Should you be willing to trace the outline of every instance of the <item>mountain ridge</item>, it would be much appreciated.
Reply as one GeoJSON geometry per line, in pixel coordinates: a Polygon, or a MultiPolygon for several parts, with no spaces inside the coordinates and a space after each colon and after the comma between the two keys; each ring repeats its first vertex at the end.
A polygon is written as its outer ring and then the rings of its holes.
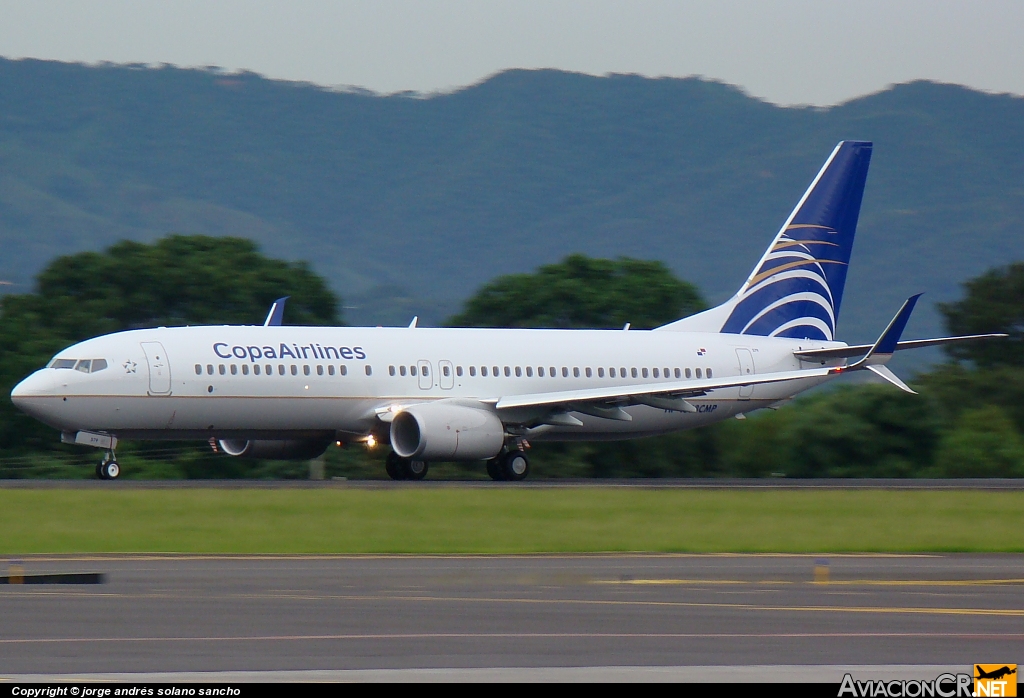
{"type": "MultiPolygon", "coordinates": [[[[8,253],[0,258],[0,277],[28,291],[32,275],[56,254],[101,248],[123,238],[148,241],[173,232],[249,236],[275,257],[308,260],[346,300],[349,322],[404,325],[412,314],[438,324],[480,285],[501,273],[529,271],[573,253],[660,259],[718,303],[742,282],[837,141],[845,138],[873,140],[875,148],[839,326],[841,340],[871,340],[903,299],[921,290],[932,303],[959,297],[959,284],[989,267],[1021,258],[1024,186],[1024,98],[926,81],[906,83],[828,107],[782,107],[748,95],[740,88],[713,80],[510,70],[451,93],[380,95],[265,79],[253,73],[0,60],[0,239],[8,253]]],[[[931,305],[919,309],[908,331],[915,336],[942,332],[938,316],[931,305]]]]}

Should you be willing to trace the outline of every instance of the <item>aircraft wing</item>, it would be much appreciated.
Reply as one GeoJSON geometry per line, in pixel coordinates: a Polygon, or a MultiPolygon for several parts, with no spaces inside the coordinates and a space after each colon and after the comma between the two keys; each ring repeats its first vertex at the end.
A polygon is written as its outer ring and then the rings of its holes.
{"type": "Polygon", "coordinates": [[[714,390],[743,386],[773,383],[828,376],[840,372],[841,368],[831,367],[772,373],[748,376],[733,376],[720,379],[705,379],[682,381],[664,381],[637,385],[528,394],[507,396],[493,400],[497,409],[565,405],[570,407],[575,406],[598,405],[602,403],[635,401],[645,405],[644,398],[662,398],[667,408],[687,411],[685,400],[679,400],[679,408],[667,407],[670,398],[681,398],[702,396],[714,390]]]}
{"type": "MultiPolygon", "coordinates": [[[[825,359],[848,358],[865,355],[873,346],[869,344],[841,347],[805,350],[793,352],[797,357],[808,359],[825,359]]],[[[902,341],[898,342],[895,347],[896,351],[942,345],[991,338],[1001,338],[1009,336],[1003,333],[985,334],[902,341]]]]}

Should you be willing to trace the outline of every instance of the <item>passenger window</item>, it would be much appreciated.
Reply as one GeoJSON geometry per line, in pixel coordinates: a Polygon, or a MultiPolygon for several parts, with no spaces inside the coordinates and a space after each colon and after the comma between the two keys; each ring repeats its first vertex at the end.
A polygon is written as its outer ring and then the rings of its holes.
{"type": "Polygon", "coordinates": [[[195,364],[195,369],[196,375],[201,375],[202,373],[202,366],[199,364],[195,364]]]}
{"type": "Polygon", "coordinates": [[[214,371],[213,365],[207,365],[206,368],[207,375],[213,375],[214,371]]]}
{"type": "Polygon", "coordinates": [[[304,365],[303,368],[303,373],[306,377],[310,375],[310,366],[308,365],[304,365]]]}
{"type": "Polygon", "coordinates": [[[75,368],[79,371],[86,373],[90,373],[91,364],[91,360],[80,360],[77,364],[75,368]]]}
{"type": "Polygon", "coordinates": [[[499,377],[499,368],[496,366],[492,366],[492,376],[495,377],[499,377]]]}
{"type": "Polygon", "coordinates": [[[532,377],[533,375],[533,371],[532,367],[528,366],[526,368],[526,373],[527,377],[532,377]]]}
{"type": "Polygon", "coordinates": [[[322,365],[317,365],[316,369],[318,377],[319,376],[323,376],[324,374],[324,370],[322,365]]]}
{"type": "Polygon", "coordinates": [[[592,376],[592,369],[588,366],[585,370],[585,374],[587,378],[591,378],[592,376]]]}
{"type": "Polygon", "coordinates": [[[564,366],[563,366],[561,371],[563,377],[568,377],[568,368],[564,366]]]}
{"type": "Polygon", "coordinates": [[[707,378],[712,378],[712,370],[711,368],[707,368],[705,373],[707,378]]]}
{"type": "Polygon", "coordinates": [[[410,375],[413,376],[417,376],[417,367],[415,366],[411,366],[409,367],[410,375]]]}
{"type": "Polygon", "coordinates": [[[556,368],[552,366],[553,367],[549,367],[549,373],[550,377],[557,377],[557,375],[556,368]]]}
{"type": "Polygon", "coordinates": [[[339,371],[341,376],[346,376],[347,374],[347,365],[340,365],[339,367],[339,371]]]}
{"type": "Polygon", "coordinates": [[[544,377],[545,375],[545,370],[543,366],[537,368],[537,373],[538,377],[544,377]]]}
{"type": "Polygon", "coordinates": [[[226,372],[225,365],[221,364],[218,367],[218,371],[220,375],[225,375],[226,372]]]}
{"type": "Polygon", "coordinates": [[[659,370],[656,366],[652,371],[652,377],[655,378],[659,378],[659,370]]]}
{"type": "Polygon", "coordinates": [[[265,367],[265,374],[269,376],[273,376],[273,366],[269,364],[268,363],[265,367]]]}
{"type": "Polygon", "coordinates": [[[424,366],[421,372],[423,376],[429,376],[429,368],[428,366],[424,366]]]}
{"type": "Polygon", "coordinates": [[[626,378],[627,376],[626,368],[624,367],[620,367],[619,372],[619,376],[622,378],[626,378]]]}
{"type": "Polygon", "coordinates": [[[488,374],[488,370],[486,366],[482,366],[480,370],[481,370],[481,376],[486,377],[488,374]]]}
{"type": "Polygon", "coordinates": [[[237,366],[238,365],[232,364],[230,366],[230,371],[231,375],[237,375],[238,371],[237,366]]]}
{"type": "Polygon", "coordinates": [[[522,375],[522,371],[521,367],[517,366],[515,368],[515,373],[516,377],[521,377],[522,375]]]}
{"type": "Polygon", "coordinates": [[[249,365],[245,364],[244,363],[241,367],[243,376],[244,375],[249,375],[249,365]]]}
{"type": "Polygon", "coordinates": [[[695,371],[696,378],[702,378],[702,369],[700,368],[696,368],[695,371]]]}
{"type": "Polygon", "coordinates": [[[463,367],[461,366],[457,366],[456,369],[456,375],[460,377],[464,376],[463,375],[463,367]]]}
{"type": "Polygon", "coordinates": [[[604,369],[603,367],[598,367],[597,372],[599,378],[603,378],[605,374],[604,369]]]}
{"type": "Polygon", "coordinates": [[[573,376],[577,378],[581,377],[580,376],[580,371],[578,367],[574,367],[573,370],[573,376]]]}
{"type": "Polygon", "coordinates": [[[633,378],[637,378],[638,374],[637,368],[633,367],[632,369],[631,367],[631,375],[633,378]]]}
{"type": "MultiPolygon", "coordinates": [[[[365,373],[368,377],[372,375],[372,369],[370,365],[366,365],[365,368],[365,373]]],[[[426,371],[424,371],[424,374],[426,374],[426,371]]]]}
{"type": "Polygon", "coordinates": [[[506,377],[510,377],[511,373],[510,371],[510,367],[506,366],[504,368],[504,374],[506,377]]]}
{"type": "Polygon", "coordinates": [[[281,375],[285,375],[286,370],[284,365],[279,365],[278,368],[278,374],[281,375]]]}
{"type": "Polygon", "coordinates": [[[330,376],[334,376],[335,374],[335,367],[332,365],[328,365],[327,369],[330,376]]]}
{"type": "Polygon", "coordinates": [[[389,365],[389,375],[391,376],[395,376],[396,374],[396,370],[395,366],[391,365],[389,365]]]}
{"type": "Polygon", "coordinates": [[[616,377],[616,370],[613,366],[608,369],[609,375],[609,377],[614,378],[616,377]]]}
{"type": "Polygon", "coordinates": [[[254,375],[260,375],[261,373],[261,368],[258,364],[254,364],[253,367],[253,371],[254,375]]]}
{"type": "Polygon", "coordinates": [[[108,365],[106,359],[96,359],[92,361],[92,367],[91,372],[94,373],[106,369],[108,365]]]}
{"type": "Polygon", "coordinates": [[[442,367],[442,372],[444,377],[449,377],[450,375],[450,368],[447,364],[442,367]]]}
{"type": "Polygon", "coordinates": [[[685,378],[690,379],[691,377],[691,370],[690,368],[686,368],[685,371],[685,378]]]}
{"type": "Polygon", "coordinates": [[[474,366],[470,366],[469,369],[469,374],[472,378],[476,376],[476,367],[474,366]]]}
{"type": "Polygon", "coordinates": [[[646,368],[642,368],[642,376],[643,378],[647,378],[648,376],[648,369],[646,368]]]}
{"type": "Polygon", "coordinates": [[[297,366],[293,364],[294,365],[290,365],[290,371],[291,375],[296,376],[298,375],[298,371],[297,366]]]}
{"type": "Polygon", "coordinates": [[[670,378],[670,369],[668,368],[664,368],[663,371],[663,377],[667,379],[670,378]]]}
{"type": "Polygon", "coordinates": [[[674,377],[678,379],[679,378],[681,377],[681,372],[679,368],[675,368],[674,371],[674,377]]]}
{"type": "Polygon", "coordinates": [[[407,375],[407,370],[406,366],[403,365],[399,367],[399,375],[403,377],[407,375]]]}

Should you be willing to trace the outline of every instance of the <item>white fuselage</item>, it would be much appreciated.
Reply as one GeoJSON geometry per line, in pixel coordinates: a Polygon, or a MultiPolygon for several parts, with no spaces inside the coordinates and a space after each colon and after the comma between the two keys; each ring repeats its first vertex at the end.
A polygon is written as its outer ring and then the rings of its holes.
{"type": "MultiPolygon", "coordinates": [[[[439,400],[469,401],[492,411],[498,397],[681,381],[819,368],[794,356],[794,350],[843,345],[839,343],[726,334],[655,331],[205,326],[133,330],[87,340],[58,353],[56,360],[105,359],[107,368],[89,374],[72,368],[43,368],[22,382],[11,395],[20,409],[65,432],[88,431],[142,439],[328,437],[349,440],[381,431],[380,410],[439,400]]],[[[697,427],[777,403],[828,379],[811,375],[805,380],[718,389],[689,400],[698,412],[683,412],[638,405],[626,406],[631,422],[573,413],[583,426],[554,426],[536,437],[556,440],[629,438],[697,427]]],[[[543,407],[502,413],[502,421],[526,424],[543,407]]]]}

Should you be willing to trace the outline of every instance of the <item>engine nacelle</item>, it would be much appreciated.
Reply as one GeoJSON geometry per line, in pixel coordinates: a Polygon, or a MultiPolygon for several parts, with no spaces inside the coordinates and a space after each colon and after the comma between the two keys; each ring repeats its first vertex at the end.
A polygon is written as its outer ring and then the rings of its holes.
{"type": "Polygon", "coordinates": [[[443,403],[425,403],[412,406],[396,414],[391,422],[390,439],[394,451],[403,458],[421,458],[427,460],[476,460],[492,458],[499,453],[504,443],[504,428],[499,418],[493,413],[483,409],[443,403]]]}
{"type": "Polygon", "coordinates": [[[318,457],[324,453],[331,442],[330,440],[249,440],[227,439],[217,441],[220,450],[231,456],[261,459],[292,460],[309,460],[318,457]]]}

